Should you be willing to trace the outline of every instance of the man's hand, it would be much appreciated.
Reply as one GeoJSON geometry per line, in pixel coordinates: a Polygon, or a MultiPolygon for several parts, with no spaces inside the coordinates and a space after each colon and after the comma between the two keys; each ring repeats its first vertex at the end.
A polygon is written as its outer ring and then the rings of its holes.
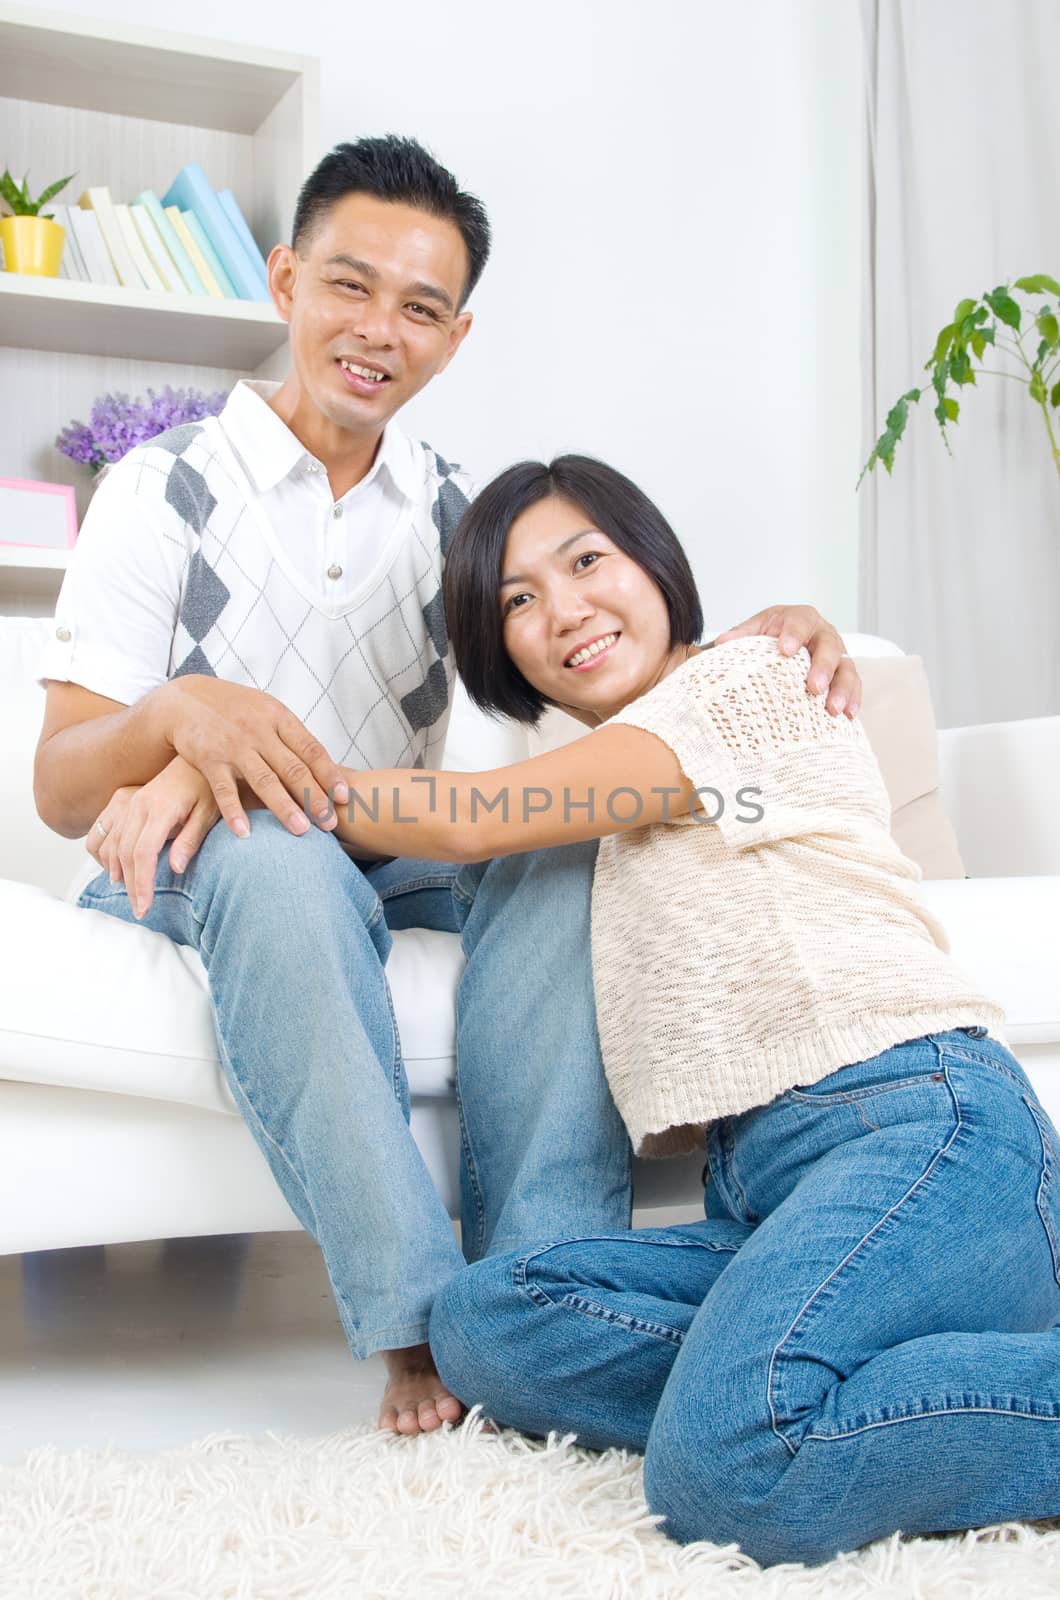
{"type": "Polygon", "coordinates": [[[862,697],[862,683],[851,658],[845,654],[844,643],[836,629],[812,606],[775,606],[765,609],[738,626],[724,632],[713,642],[717,645],[742,637],[769,636],[778,638],[783,655],[791,655],[804,645],[809,651],[812,660],[806,683],[810,693],[818,694],[827,691],[826,709],[833,714],[844,712],[851,720],[858,712],[862,697]]]}
{"type": "Polygon", "coordinates": [[[159,853],[167,840],[173,840],[169,858],[172,869],[181,873],[221,815],[207,778],[178,755],[159,775],[145,785],[119,788],[90,830],[85,845],[114,883],[124,881],[135,916],[143,917],[152,904],[159,853]]]}
{"type": "Polygon", "coordinates": [[[172,748],[205,778],[221,815],[233,833],[246,837],[250,825],[238,789],[242,780],[283,825],[296,835],[307,832],[311,819],[324,831],[335,828],[337,820],[332,802],[346,804],[350,795],[342,769],[305,727],[280,701],[260,690],[204,675],[176,677],[159,691],[163,735],[172,748]]]}

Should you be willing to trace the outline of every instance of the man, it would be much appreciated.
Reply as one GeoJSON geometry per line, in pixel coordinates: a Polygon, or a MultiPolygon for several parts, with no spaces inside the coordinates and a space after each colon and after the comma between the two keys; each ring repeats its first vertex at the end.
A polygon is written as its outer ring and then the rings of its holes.
{"type": "MultiPolygon", "coordinates": [[[[451,361],[472,326],[466,303],[489,254],[486,213],[416,142],[390,137],[338,146],[309,177],[297,202],[291,246],[277,245],[268,261],[271,296],[290,329],[291,372],[282,384],[238,383],[219,419],[174,429],[117,463],[93,500],[63,586],[43,670],[48,695],[34,778],[37,807],[46,824],[87,844],[106,869],[85,889],[80,905],[146,925],[199,950],[208,972],[221,1060],[234,1097],[296,1215],[321,1246],[345,1334],[355,1356],[383,1352],[389,1371],[379,1422],[407,1434],[458,1419],[462,1409],[437,1378],[425,1339],[432,1299],[464,1262],[408,1128],[408,1092],[384,974],[392,928],[417,924],[460,930],[467,959],[458,1014],[463,1249],[468,1259],[514,1249],[530,1238],[626,1229],[630,1210],[628,1146],[600,1071],[589,961],[588,909],[593,847],[509,857],[481,866],[353,861],[338,844],[330,798],[347,799],[339,768],[437,765],[444,742],[453,678],[439,589],[445,546],[471,490],[461,470],[399,432],[394,414],[451,361]],[[250,826],[243,803],[250,789],[266,804],[250,826]]],[[[742,626],[809,644],[831,707],[854,712],[860,688],[837,635],[810,608],[776,609],[742,626]]]]}

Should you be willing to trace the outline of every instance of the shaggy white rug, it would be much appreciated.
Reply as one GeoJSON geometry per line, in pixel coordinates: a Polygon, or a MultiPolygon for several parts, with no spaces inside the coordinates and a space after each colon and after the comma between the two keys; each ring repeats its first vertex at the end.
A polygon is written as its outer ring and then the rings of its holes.
{"type": "Polygon", "coordinates": [[[739,1597],[743,1600],[850,1600],[867,1595],[876,1600],[1035,1600],[1060,1593],[1060,1522],[904,1541],[895,1537],[816,1569],[791,1566],[763,1569],[731,1548],[675,1545],[658,1532],[643,1500],[639,1458],[615,1450],[597,1455],[554,1437],[546,1445],[486,1430],[476,1416],[462,1427],[414,1439],[399,1439],[360,1427],[317,1439],[212,1435],[193,1445],[146,1457],[113,1450],[62,1452],[47,1446],[0,1470],[0,1596],[8,1600],[411,1600],[555,1596],[578,1600],[649,1600],[657,1597],[739,1597]]]}

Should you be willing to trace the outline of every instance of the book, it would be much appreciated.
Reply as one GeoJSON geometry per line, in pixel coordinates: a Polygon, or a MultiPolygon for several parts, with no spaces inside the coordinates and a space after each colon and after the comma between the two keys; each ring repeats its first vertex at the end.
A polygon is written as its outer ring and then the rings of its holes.
{"type": "Polygon", "coordinates": [[[175,205],[165,205],[164,210],[193,265],[209,296],[223,299],[222,292],[194,238],[179,207],[175,205]]]}
{"type": "Polygon", "coordinates": [[[98,215],[93,211],[71,205],[66,210],[71,229],[77,240],[90,282],[103,285],[117,286],[119,281],[100,229],[98,215]]]}
{"type": "Polygon", "coordinates": [[[63,254],[60,269],[60,275],[72,281],[88,281],[88,274],[67,214],[68,208],[63,205],[55,205],[50,207],[55,221],[64,228],[65,238],[63,254]]]}
{"type": "Polygon", "coordinates": [[[187,292],[199,296],[205,296],[207,292],[192,263],[154,191],[146,190],[136,197],[134,204],[145,206],[177,270],[187,292]]]}
{"type": "Polygon", "coordinates": [[[150,213],[145,205],[133,203],[129,208],[134,225],[139,233],[146,252],[167,291],[175,293],[186,293],[184,283],[156,228],[150,213]]]}
{"type": "Polygon", "coordinates": [[[231,189],[227,189],[218,192],[217,198],[228,216],[248,255],[255,266],[266,288],[268,284],[268,272],[266,259],[260,250],[231,189]]]}
{"type": "Polygon", "coordinates": [[[97,217],[105,246],[111,258],[119,283],[125,287],[144,288],[144,282],[130,254],[115,213],[108,186],[96,186],[86,189],[80,198],[79,204],[82,209],[93,211],[97,217]]]}
{"type": "Polygon", "coordinates": [[[227,215],[209,184],[200,163],[190,163],[181,169],[163,199],[164,206],[176,205],[182,210],[193,210],[206,232],[240,298],[261,301],[269,298],[266,288],[227,215]]]}
{"type": "Polygon", "coordinates": [[[146,251],[132,218],[129,206],[121,203],[115,203],[114,211],[130,255],[141,277],[146,288],[154,292],[166,292],[165,287],[146,251]]]}
{"type": "Polygon", "coordinates": [[[240,298],[230,279],[225,271],[195,213],[191,211],[183,212],[184,223],[203,256],[209,269],[217,283],[223,296],[227,298],[240,298]]]}

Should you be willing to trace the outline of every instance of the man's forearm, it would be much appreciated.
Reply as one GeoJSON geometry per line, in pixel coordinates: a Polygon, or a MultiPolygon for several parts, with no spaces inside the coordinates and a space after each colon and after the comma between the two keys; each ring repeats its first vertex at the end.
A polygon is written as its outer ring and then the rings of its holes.
{"type": "Polygon", "coordinates": [[[175,753],[166,736],[167,719],[165,695],[168,685],[163,685],[129,707],[75,724],[54,734],[37,752],[33,789],[39,815],[50,828],[68,838],[82,838],[119,787],[148,783],[171,762],[175,753]]]}

